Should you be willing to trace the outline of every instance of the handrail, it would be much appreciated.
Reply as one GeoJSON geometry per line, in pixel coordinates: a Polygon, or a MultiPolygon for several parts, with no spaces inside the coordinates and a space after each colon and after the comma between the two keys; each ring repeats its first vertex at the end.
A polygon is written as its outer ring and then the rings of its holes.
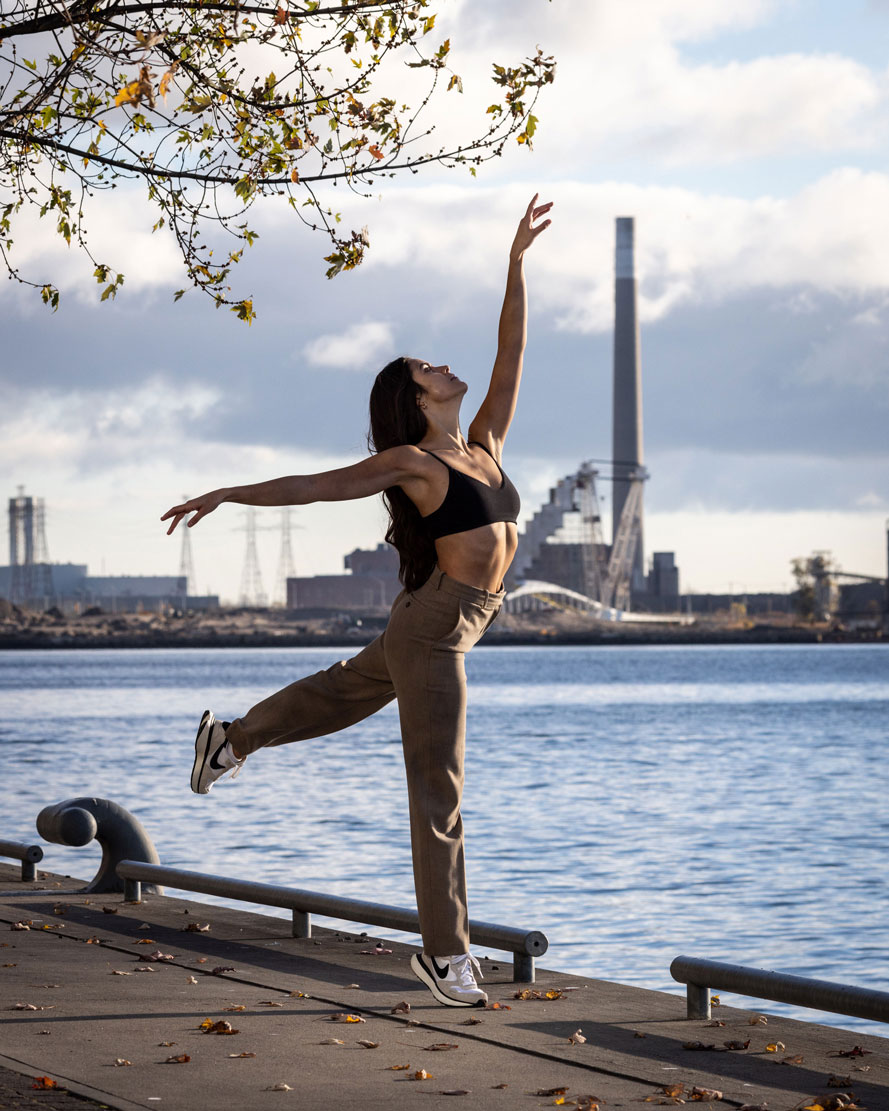
{"type": "MultiPolygon", "coordinates": [[[[126,901],[137,902],[141,900],[141,882],[152,881],[183,890],[272,906],[292,909],[292,933],[294,937],[311,938],[311,913],[393,929],[419,933],[418,911],[270,884],[234,879],[129,860],[117,862],[116,873],[125,881],[124,892],[126,901]]],[[[478,921],[469,921],[470,939],[475,944],[511,952],[513,956],[513,981],[533,983],[535,979],[535,957],[547,952],[548,942],[544,933],[478,921]]]]}
{"type": "Polygon", "coordinates": [[[6,857],[21,860],[21,881],[26,882],[33,882],[36,878],[36,863],[43,859],[43,851],[40,846],[5,840],[0,840],[0,857],[6,857]]]}
{"type": "Polygon", "coordinates": [[[678,955],[669,969],[674,980],[687,985],[687,1018],[692,1019],[707,1019],[711,1018],[710,989],[715,988],[758,998],[882,1022],[889,1022],[889,992],[809,978],[778,972],[678,955]]]}

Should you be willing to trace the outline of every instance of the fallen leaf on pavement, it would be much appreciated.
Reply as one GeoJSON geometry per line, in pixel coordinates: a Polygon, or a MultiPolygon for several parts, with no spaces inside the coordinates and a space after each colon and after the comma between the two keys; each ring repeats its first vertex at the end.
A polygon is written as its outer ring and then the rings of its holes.
{"type": "Polygon", "coordinates": [[[57,1088],[58,1086],[57,1082],[48,1076],[37,1076],[31,1086],[33,1089],[44,1090],[57,1088]]]}
{"type": "Polygon", "coordinates": [[[828,1078],[826,1084],[827,1087],[845,1088],[851,1087],[852,1081],[850,1076],[839,1076],[832,1073],[828,1078]]]}
{"type": "Polygon", "coordinates": [[[563,997],[563,991],[558,989],[543,990],[529,989],[524,989],[514,993],[513,998],[524,1001],[531,1000],[555,1000],[563,997]]]}
{"type": "Polygon", "coordinates": [[[235,1005],[231,1005],[223,1009],[227,1012],[243,1012],[247,1010],[246,1005],[240,1004],[235,1005]]]}
{"type": "Polygon", "coordinates": [[[634,1038],[642,1039],[646,1037],[646,1033],[637,1030],[633,1032],[634,1038]]]}
{"type": "Polygon", "coordinates": [[[700,1041],[690,1041],[683,1044],[683,1048],[687,1050],[698,1051],[718,1051],[716,1045],[712,1043],[704,1043],[700,1041]]]}
{"type": "Polygon", "coordinates": [[[830,1056],[834,1056],[846,1058],[854,1058],[869,1055],[872,1051],[865,1050],[860,1046],[856,1045],[851,1050],[839,1051],[829,1054],[830,1056]]]}
{"type": "Polygon", "coordinates": [[[175,959],[173,954],[166,954],[157,949],[154,953],[148,955],[144,959],[157,962],[164,961],[172,961],[175,959]]]}
{"type": "Polygon", "coordinates": [[[210,924],[203,924],[196,922],[190,922],[183,928],[183,932],[206,932],[210,930],[210,924]]]}
{"type": "Polygon", "coordinates": [[[485,1009],[488,1010],[511,1010],[511,1006],[499,1002],[495,1002],[487,1005],[485,1009]]]}
{"type": "Polygon", "coordinates": [[[114,1067],[131,1066],[132,1062],[124,1058],[116,1058],[114,1062],[114,1067]]]}
{"type": "Polygon", "coordinates": [[[339,1013],[335,1013],[329,1016],[329,1021],[347,1023],[362,1023],[367,1021],[362,1017],[354,1014],[341,1012],[339,1013]]]}
{"type": "Polygon", "coordinates": [[[256,1058],[256,1052],[243,1052],[241,1053],[233,1053],[228,1055],[229,1058],[256,1058]]]}
{"type": "Polygon", "coordinates": [[[220,975],[226,972],[232,972],[237,970],[232,966],[217,966],[212,969],[211,972],[212,975],[220,975]]]}
{"type": "Polygon", "coordinates": [[[409,1079],[417,1081],[424,1080],[433,1079],[435,1078],[424,1069],[420,1069],[412,1074],[409,1079]]]}
{"type": "Polygon", "coordinates": [[[163,1063],[188,1063],[192,1058],[187,1054],[182,1054],[177,1056],[169,1056],[163,1063]]]}
{"type": "Polygon", "coordinates": [[[783,1052],[787,1049],[783,1042],[774,1042],[766,1045],[765,1050],[768,1053],[775,1053],[779,1051],[783,1052]]]}
{"type": "Polygon", "coordinates": [[[312,998],[307,994],[300,991],[293,991],[289,993],[288,997],[295,998],[312,998]]]}
{"type": "Polygon", "coordinates": [[[158,969],[148,966],[137,966],[134,970],[135,972],[144,973],[156,973],[158,969]]]}
{"type": "Polygon", "coordinates": [[[722,1020],[715,1020],[707,1024],[708,1027],[725,1027],[726,1023],[722,1020]]]}
{"type": "Polygon", "coordinates": [[[114,914],[118,913],[118,907],[113,907],[103,906],[102,909],[103,913],[110,914],[114,914]]]}
{"type": "Polygon", "coordinates": [[[562,1096],[566,1094],[569,1088],[567,1087],[559,1087],[548,1089],[539,1089],[535,1094],[541,1097],[558,1096],[562,1096]]]}
{"type": "Polygon", "coordinates": [[[206,1034],[229,1035],[237,1035],[240,1031],[232,1027],[231,1023],[226,1020],[218,1020],[202,1031],[206,1034]]]}
{"type": "MultiPolygon", "coordinates": [[[[746,1041],[731,1040],[723,1043],[727,1050],[746,1050],[749,1046],[750,1042],[749,1039],[746,1041]]],[[[781,1048],[784,1048],[782,1044],[781,1048]]]]}
{"type": "Polygon", "coordinates": [[[768,1018],[764,1015],[757,1015],[749,1017],[748,1021],[748,1025],[754,1026],[757,1025],[768,1025],[768,1018]]]}
{"type": "Polygon", "coordinates": [[[260,1000],[258,1005],[262,1005],[270,1007],[283,1008],[284,1006],[283,1002],[272,1000],[265,1000],[261,1001],[260,1000]]]}
{"type": "Polygon", "coordinates": [[[193,985],[197,985],[198,981],[195,977],[191,975],[187,977],[187,983],[193,985]]]}
{"type": "Polygon", "coordinates": [[[460,1023],[464,1025],[470,1026],[480,1024],[485,1020],[475,1017],[470,1017],[460,1023]]]}
{"type": "Polygon", "coordinates": [[[318,1044],[325,1045],[345,1045],[345,1042],[343,1040],[335,1038],[328,1038],[323,1040],[318,1044]]]}
{"type": "Polygon", "coordinates": [[[380,1043],[374,1042],[367,1039],[360,1039],[357,1044],[365,1048],[370,1049],[374,1049],[379,1048],[380,1043]]]}
{"type": "Polygon", "coordinates": [[[400,1013],[409,1014],[411,1009],[409,1002],[403,1001],[392,1008],[390,1012],[392,1014],[398,1014],[400,1013]]]}
{"type": "Polygon", "coordinates": [[[385,1071],[405,1071],[410,1068],[410,1064],[399,1064],[397,1065],[387,1066],[385,1071]]]}
{"type": "Polygon", "coordinates": [[[293,1090],[291,1086],[284,1082],[280,1082],[269,1086],[262,1090],[269,1091],[289,1091],[293,1090]]]}
{"type": "Polygon", "coordinates": [[[159,1047],[171,1047],[178,1043],[171,1041],[163,1041],[165,1042],[158,1043],[159,1047]]]}
{"type": "Polygon", "coordinates": [[[131,975],[131,971],[118,970],[114,970],[110,973],[113,975],[122,976],[127,976],[131,975]]]}
{"type": "Polygon", "coordinates": [[[458,1044],[452,1043],[434,1043],[423,1048],[427,1051],[442,1051],[455,1050],[459,1048],[458,1044]]]}
{"type": "Polygon", "coordinates": [[[446,1096],[461,1096],[466,1095],[471,1093],[467,1090],[444,1090],[440,1091],[440,1094],[446,1096]]]}
{"type": "Polygon", "coordinates": [[[133,944],[138,945],[151,945],[158,944],[153,939],[147,938],[142,939],[138,939],[133,942],[133,944]]]}
{"type": "Polygon", "coordinates": [[[696,1101],[703,1102],[720,1101],[723,1097],[723,1093],[719,1090],[693,1087],[688,1095],[688,1100],[693,1102],[696,1101]]]}
{"type": "Polygon", "coordinates": [[[568,1039],[570,1044],[576,1045],[585,1044],[587,1040],[585,1036],[581,1035],[583,1030],[579,1029],[568,1039]]]}
{"type": "Polygon", "coordinates": [[[10,928],[13,931],[30,931],[31,925],[23,921],[19,921],[11,925],[10,928]]]}
{"type": "Polygon", "coordinates": [[[803,1063],[804,1059],[803,1055],[794,1055],[783,1058],[781,1064],[794,1065],[803,1063]]]}
{"type": "Polygon", "coordinates": [[[7,1009],[15,1010],[36,1011],[40,1011],[48,1009],[54,1009],[54,1005],[49,1006],[47,1005],[36,1005],[29,1003],[22,1003],[20,1002],[7,1009]]]}

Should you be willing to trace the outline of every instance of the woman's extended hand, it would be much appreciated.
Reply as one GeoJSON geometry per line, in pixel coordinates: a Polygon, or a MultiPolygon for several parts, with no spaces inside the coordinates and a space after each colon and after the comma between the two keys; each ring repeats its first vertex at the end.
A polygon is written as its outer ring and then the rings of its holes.
{"type": "Polygon", "coordinates": [[[539,194],[535,194],[530,203],[519,225],[510,253],[511,260],[519,260],[539,235],[550,226],[551,220],[547,219],[541,224],[535,226],[535,222],[552,208],[554,202],[548,202],[542,205],[537,205],[539,194]]]}
{"type": "Polygon", "coordinates": [[[184,517],[193,512],[196,514],[187,522],[187,526],[191,527],[214,510],[225,500],[228,490],[224,489],[219,489],[189,500],[168,510],[160,519],[164,521],[172,517],[173,521],[167,531],[167,535],[171,534],[184,517]]]}

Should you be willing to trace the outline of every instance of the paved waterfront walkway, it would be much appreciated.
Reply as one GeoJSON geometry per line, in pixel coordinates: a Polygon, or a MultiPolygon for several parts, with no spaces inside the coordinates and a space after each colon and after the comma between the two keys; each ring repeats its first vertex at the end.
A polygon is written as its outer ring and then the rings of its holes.
{"type": "Polygon", "coordinates": [[[494,953],[482,963],[490,1001],[503,1009],[451,1010],[438,1006],[408,970],[411,947],[387,942],[379,954],[372,938],[318,928],[313,939],[292,939],[287,920],[170,897],[147,896],[141,904],[125,904],[121,895],[78,895],[84,882],[41,872],[37,884],[21,884],[17,867],[0,863],[0,1108],[154,1108],[163,1111],[249,1111],[296,1107],[310,1111],[395,1111],[452,1107],[492,1111],[553,1106],[575,1109],[582,1097],[596,1097],[605,1111],[689,1099],[693,1087],[723,1093],[700,1102],[705,1106],[767,1105],[769,1111],[831,1105],[826,1100],[851,1090],[868,1111],[889,1111],[889,1040],[776,1017],[751,1026],[752,1012],[718,1008],[719,1027],[684,1019],[684,997],[539,969],[535,991],[562,990],[560,999],[516,999],[510,965],[494,953]],[[220,1036],[200,1029],[205,1023],[229,1022],[236,1033],[220,1036]],[[364,1022],[332,1022],[336,1013],[358,1015],[364,1022]],[[32,1089],[37,1077],[47,1077],[57,1088],[32,1089]],[[689,1041],[715,1046],[718,1051],[683,1048],[689,1041]],[[868,1051],[865,1056],[835,1056],[856,1046],[868,1051]],[[840,1088],[827,1086],[831,1075],[850,1078],[840,1088]],[[746,1049],[725,1049],[725,1042],[748,1043],[746,1049]],[[392,1013],[402,1003],[410,1004],[409,1012],[392,1013]]]}

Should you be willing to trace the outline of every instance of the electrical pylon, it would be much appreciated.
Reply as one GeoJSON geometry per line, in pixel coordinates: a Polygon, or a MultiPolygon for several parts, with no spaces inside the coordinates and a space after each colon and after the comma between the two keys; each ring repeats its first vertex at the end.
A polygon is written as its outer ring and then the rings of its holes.
{"type": "Polygon", "coordinates": [[[287,579],[295,577],[295,567],[292,549],[290,514],[290,506],[284,506],[281,510],[281,545],[273,605],[287,607],[287,579]]]}
{"type": "MultiPolygon", "coordinates": [[[[189,529],[184,522],[180,530],[181,536],[181,543],[179,573],[180,579],[184,579],[183,593],[186,598],[197,593],[196,579],[194,567],[189,529]]],[[[183,500],[188,501],[187,495],[183,495],[183,500]]]]}
{"type": "Polygon", "coordinates": [[[255,507],[249,506],[246,512],[246,524],[247,542],[241,582],[240,602],[242,606],[266,607],[267,599],[263,586],[256,545],[256,530],[255,507]]]}

